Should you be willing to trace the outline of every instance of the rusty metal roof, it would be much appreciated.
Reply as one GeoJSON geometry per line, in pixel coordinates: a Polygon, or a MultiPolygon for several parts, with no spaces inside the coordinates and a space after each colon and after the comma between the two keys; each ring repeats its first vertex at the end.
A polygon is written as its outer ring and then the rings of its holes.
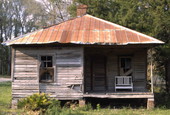
{"type": "Polygon", "coordinates": [[[56,25],[51,26],[46,28],[35,31],[28,34],[22,35],[12,40],[6,42],[7,45],[24,44],[40,44],[59,43],[63,43],[82,44],[97,44],[106,45],[104,44],[111,45],[117,45],[138,44],[161,44],[165,42],[163,42],[154,38],[138,32],[119,25],[104,20],[99,18],[94,17],[90,15],[86,14],[84,16],[69,20],[56,25]]]}

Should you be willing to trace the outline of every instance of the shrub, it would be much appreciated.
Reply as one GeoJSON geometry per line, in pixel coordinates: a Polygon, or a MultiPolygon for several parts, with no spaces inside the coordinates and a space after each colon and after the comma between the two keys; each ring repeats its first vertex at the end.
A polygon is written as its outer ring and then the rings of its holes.
{"type": "Polygon", "coordinates": [[[47,111],[46,112],[47,115],[55,115],[62,112],[62,109],[60,105],[60,101],[54,99],[50,101],[52,101],[52,102],[48,107],[47,111]]]}
{"type": "Polygon", "coordinates": [[[56,100],[53,99],[53,100],[49,98],[47,94],[43,93],[39,94],[39,93],[35,94],[34,94],[28,97],[24,98],[20,100],[19,100],[18,104],[18,108],[23,108],[27,110],[36,111],[40,111],[44,112],[48,109],[53,108],[53,106],[59,106],[60,108],[60,102],[56,100]]]}

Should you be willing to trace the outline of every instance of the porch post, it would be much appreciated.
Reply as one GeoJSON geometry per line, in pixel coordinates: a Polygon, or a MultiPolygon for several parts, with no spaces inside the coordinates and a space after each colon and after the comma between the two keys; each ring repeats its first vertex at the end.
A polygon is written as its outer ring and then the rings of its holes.
{"type": "Polygon", "coordinates": [[[151,76],[150,74],[151,80],[151,91],[153,94],[153,65],[152,52],[152,48],[151,51],[151,65],[150,69],[152,70],[150,70],[151,74],[150,72],[151,76]]]}

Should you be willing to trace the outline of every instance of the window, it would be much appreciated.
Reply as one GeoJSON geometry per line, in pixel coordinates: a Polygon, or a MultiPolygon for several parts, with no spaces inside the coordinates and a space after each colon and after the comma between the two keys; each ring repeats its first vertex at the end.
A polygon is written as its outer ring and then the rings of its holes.
{"type": "Polygon", "coordinates": [[[120,68],[119,69],[120,71],[120,75],[124,75],[129,76],[132,74],[132,59],[129,57],[120,57],[119,61],[120,60],[119,64],[120,62],[120,68]]]}
{"type": "Polygon", "coordinates": [[[52,56],[41,56],[41,67],[52,67],[52,56]]]}
{"type": "Polygon", "coordinates": [[[41,63],[40,68],[40,82],[53,82],[54,76],[53,60],[53,57],[51,56],[41,56],[40,59],[41,63]]]}

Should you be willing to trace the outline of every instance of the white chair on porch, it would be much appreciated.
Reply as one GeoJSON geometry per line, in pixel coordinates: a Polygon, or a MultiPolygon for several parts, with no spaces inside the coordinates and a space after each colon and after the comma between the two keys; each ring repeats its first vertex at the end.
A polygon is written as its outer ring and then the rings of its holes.
{"type": "Polygon", "coordinates": [[[132,76],[115,76],[115,91],[116,93],[117,89],[131,89],[129,90],[133,91],[133,87],[132,76]]]}

